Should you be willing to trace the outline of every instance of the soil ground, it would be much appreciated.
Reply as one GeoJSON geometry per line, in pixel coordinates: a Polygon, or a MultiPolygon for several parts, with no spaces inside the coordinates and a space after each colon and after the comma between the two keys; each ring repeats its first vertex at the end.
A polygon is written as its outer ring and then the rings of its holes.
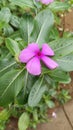
{"type": "MultiPolygon", "coordinates": [[[[51,123],[41,124],[37,126],[37,130],[73,130],[73,98],[71,101],[60,108],[56,109],[55,112],[57,113],[57,117],[52,119],[53,120],[49,122],[51,123]]],[[[64,22],[65,31],[66,30],[73,31],[73,11],[67,14],[66,15],[63,22],[64,22]]],[[[11,120],[7,126],[6,130],[18,130],[17,125],[17,119],[11,118],[11,120]]],[[[73,97],[73,80],[72,81],[69,85],[63,86],[68,89],[69,89],[69,91],[72,97],[73,97]]],[[[71,78],[73,79],[73,73],[71,73],[71,78]]],[[[30,130],[29,128],[28,130],[30,130]]]]}

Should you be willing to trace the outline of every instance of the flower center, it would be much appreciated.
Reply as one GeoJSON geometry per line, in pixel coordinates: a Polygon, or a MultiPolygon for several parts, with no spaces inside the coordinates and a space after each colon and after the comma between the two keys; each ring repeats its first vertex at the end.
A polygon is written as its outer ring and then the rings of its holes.
{"type": "Polygon", "coordinates": [[[41,56],[41,52],[38,52],[37,55],[40,56],[41,56]]]}
{"type": "Polygon", "coordinates": [[[38,51],[36,54],[37,57],[40,58],[41,58],[42,54],[41,51],[38,51]]]}

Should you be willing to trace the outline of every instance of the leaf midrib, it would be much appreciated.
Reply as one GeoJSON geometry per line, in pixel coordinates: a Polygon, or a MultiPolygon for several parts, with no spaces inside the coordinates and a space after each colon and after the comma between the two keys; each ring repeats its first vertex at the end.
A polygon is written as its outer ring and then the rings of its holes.
{"type": "Polygon", "coordinates": [[[6,88],[1,97],[2,98],[9,88],[17,78],[22,72],[24,69],[24,67],[13,79],[6,88]]]}
{"type": "Polygon", "coordinates": [[[0,73],[5,70],[14,65],[15,64],[17,63],[15,62],[14,62],[9,65],[3,68],[0,72],[0,73]]]}

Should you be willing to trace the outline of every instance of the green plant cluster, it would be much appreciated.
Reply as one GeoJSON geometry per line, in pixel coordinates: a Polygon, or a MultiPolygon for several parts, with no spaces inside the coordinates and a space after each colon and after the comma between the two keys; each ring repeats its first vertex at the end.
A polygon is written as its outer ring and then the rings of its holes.
{"type": "Polygon", "coordinates": [[[4,113],[0,112],[0,121],[1,125],[0,128],[1,130],[5,129],[5,125],[10,116],[14,116],[19,118],[18,124],[19,130],[25,130],[29,127],[37,128],[36,127],[37,123],[48,121],[48,117],[47,113],[48,109],[54,108],[56,105],[56,103],[60,103],[63,104],[68,101],[71,97],[69,96],[69,92],[61,87],[60,83],[62,84],[66,84],[70,83],[71,80],[69,72],[73,71],[73,34],[64,32],[64,28],[62,31],[62,37],[60,37],[60,33],[58,27],[59,26],[61,22],[60,16],[61,12],[63,14],[71,8],[71,4],[67,1],[61,2],[60,0],[56,0],[52,3],[48,5],[44,5],[41,3],[34,0],[0,0],[0,106],[6,108],[4,113]],[[50,45],[50,47],[54,50],[55,54],[56,55],[52,58],[59,64],[58,68],[54,70],[50,70],[43,65],[42,66],[42,72],[40,76],[33,76],[29,74],[26,70],[25,64],[21,64],[18,57],[21,50],[28,46],[28,44],[33,42],[37,42],[41,48],[42,44],[42,43],[46,43],[50,45]]]}

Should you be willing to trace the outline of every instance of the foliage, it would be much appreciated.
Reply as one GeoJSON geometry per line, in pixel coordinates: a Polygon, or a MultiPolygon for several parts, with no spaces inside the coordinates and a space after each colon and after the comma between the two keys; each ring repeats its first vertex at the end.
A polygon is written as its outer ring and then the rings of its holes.
{"type": "Polygon", "coordinates": [[[56,0],[52,3],[47,5],[43,5],[43,4],[34,0],[1,0],[0,3],[0,106],[7,108],[7,109],[0,113],[0,122],[2,125],[1,127],[0,125],[0,129],[3,130],[3,126],[5,127],[6,122],[9,118],[11,116],[15,116],[19,118],[18,124],[19,130],[25,130],[29,127],[31,127],[35,128],[38,123],[47,121],[48,117],[47,112],[48,108],[53,108],[56,106],[56,102],[63,104],[69,100],[70,98],[69,93],[68,91],[61,88],[60,83],[66,84],[70,83],[71,79],[69,73],[71,71],[73,71],[73,37],[70,33],[66,34],[63,29],[63,36],[61,39],[58,27],[60,24],[61,18],[60,20],[59,14],[63,13],[70,9],[72,5],[71,2],[67,1],[61,2],[60,0],[56,0]],[[42,44],[45,43],[49,44],[52,49],[54,50],[55,54],[56,55],[52,58],[60,65],[57,69],[53,70],[49,70],[48,68],[43,65],[42,66],[42,72],[40,76],[34,76],[29,74],[26,70],[26,65],[21,63],[20,64],[19,57],[20,51],[26,47],[30,42],[35,42],[39,44],[39,47],[42,47],[42,44]],[[5,116],[1,114],[7,112],[5,116]]]}

